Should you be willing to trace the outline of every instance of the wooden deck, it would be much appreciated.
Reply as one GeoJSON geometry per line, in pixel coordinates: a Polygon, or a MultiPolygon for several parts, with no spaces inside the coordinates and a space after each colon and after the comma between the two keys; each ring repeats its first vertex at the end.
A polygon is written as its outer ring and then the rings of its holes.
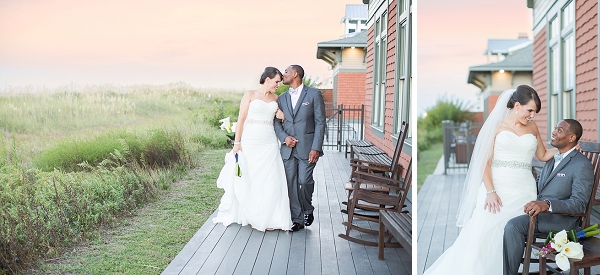
{"type": "MultiPolygon", "coordinates": [[[[417,210],[418,220],[417,224],[418,228],[417,251],[417,274],[423,274],[425,269],[432,265],[443,252],[453,244],[459,233],[459,228],[455,226],[456,222],[456,216],[465,174],[446,175],[440,174],[429,175],[418,194],[418,205],[417,210]]],[[[592,274],[600,273],[600,267],[593,267],[592,274]]],[[[597,216],[592,216],[592,223],[600,222],[597,216]]],[[[538,267],[532,267],[533,270],[538,267]]],[[[582,270],[579,274],[583,274],[582,270]]]]}
{"type": "MultiPolygon", "coordinates": [[[[202,226],[190,241],[161,274],[327,274],[411,274],[411,256],[401,248],[385,248],[385,260],[377,260],[377,247],[369,247],[349,242],[336,236],[346,231],[342,223],[347,217],[339,211],[346,207],[340,203],[348,198],[344,187],[350,173],[350,167],[342,152],[326,151],[324,157],[320,159],[314,172],[316,182],[313,203],[315,207],[315,221],[311,226],[297,232],[272,231],[260,232],[252,229],[248,226],[231,225],[227,228],[220,224],[216,225],[212,223],[212,217],[202,226]]],[[[354,232],[355,237],[376,241],[376,236],[354,232]]],[[[368,223],[373,229],[377,229],[379,225],[368,223]]]]}

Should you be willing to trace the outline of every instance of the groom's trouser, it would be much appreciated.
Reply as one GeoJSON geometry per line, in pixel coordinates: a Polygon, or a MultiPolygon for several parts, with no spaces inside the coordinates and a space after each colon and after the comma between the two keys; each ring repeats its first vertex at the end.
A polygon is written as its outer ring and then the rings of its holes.
{"type": "MultiPolygon", "coordinates": [[[[530,217],[527,215],[521,215],[509,220],[505,227],[503,241],[504,268],[504,275],[517,275],[524,254],[526,238],[528,232],[530,217]]],[[[540,233],[537,229],[537,223],[536,226],[535,233],[540,233]]]]}
{"type": "Polygon", "coordinates": [[[283,161],[286,172],[286,176],[288,188],[288,192],[292,221],[300,224],[304,224],[304,214],[309,214],[313,213],[314,208],[312,205],[312,196],[314,189],[313,171],[316,164],[315,163],[311,164],[306,160],[298,158],[294,153],[289,159],[283,161]]]}

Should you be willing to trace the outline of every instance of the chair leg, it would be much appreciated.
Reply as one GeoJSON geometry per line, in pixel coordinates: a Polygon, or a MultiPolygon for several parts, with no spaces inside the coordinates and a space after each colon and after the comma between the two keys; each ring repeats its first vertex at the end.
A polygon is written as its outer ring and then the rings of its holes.
{"type": "Polygon", "coordinates": [[[379,225],[378,244],[378,259],[380,260],[384,260],[384,249],[385,245],[384,243],[385,227],[384,225],[380,220],[379,225]]]}
{"type": "Polygon", "coordinates": [[[528,232],[526,241],[527,240],[523,263],[523,270],[522,275],[528,275],[530,266],[532,248],[531,246],[533,243],[534,239],[535,225],[537,217],[531,217],[530,220],[528,232]]]}
{"type": "Polygon", "coordinates": [[[357,195],[353,196],[351,200],[349,198],[347,207],[348,215],[347,213],[348,219],[348,224],[346,230],[346,235],[349,236],[352,225],[355,208],[357,201],[356,196],[357,195]]]}
{"type": "Polygon", "coordinates": [[[546,258],[542,256],[540,256],[539,259],[539,274],[542,275],[546,275],[547,273],[546,262],[546,258]]]}

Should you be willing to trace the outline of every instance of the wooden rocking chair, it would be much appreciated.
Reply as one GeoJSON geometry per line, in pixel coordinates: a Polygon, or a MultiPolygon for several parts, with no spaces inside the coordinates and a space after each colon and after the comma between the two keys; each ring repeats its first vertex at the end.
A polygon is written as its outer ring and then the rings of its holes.
{"type": "MultiPolygon", "coordinates": [[[[399,161],[407,131],[408,124],[403,121],[399,134],[399,138],[396,145],[393,157],[389,158],[387,155],[374,157],[369,155],[360,159],[354,158],[349,161],[352,168],[349,183],[347,183],[346,188],[348,192],[348,197],[350,197],[354,189],[355,181],[355,177],[357,177],[357,173],[359,170],[362,174],[367,173],[380,175],[386,177],[400,179],[400,174],[403,173],[402,168],[399,161]]],[[[344,201],[343,204],[347,205],[347,201],[344,201]]],[[[386,192],[389,190],[384,190],[382,191],[386,192]]],[[[348,213],[343,211],[341,212],[348,213]]]]}
{"type": "MultiPolygon", "coordinates": [[[[378,231],[353,224],[354,218],[379,223],[379,215],[369,215],[356,212],[356,210],[377,211],[381,210],[402,213],[407,194],[411,184],[412,168],[412,158],[407,168],[405,177],[401,178],[387,177],[363,171],[357,171],[356,174],[353,193],[351,193],[347,208],[348,220],[343,223],[346,227],[346,233],[337,235],[346,240],[370,246],[378,246],[377,240],[373,241],[368,241],[349,236],[352,229],[362,232],[377,235],[378,231]]],[[[385,247],[402,247],[396,243],[391,243],[391,235],[389,235],[385,247]]],[[[399,176],[399,165],[392,174],[399,176]]]]}

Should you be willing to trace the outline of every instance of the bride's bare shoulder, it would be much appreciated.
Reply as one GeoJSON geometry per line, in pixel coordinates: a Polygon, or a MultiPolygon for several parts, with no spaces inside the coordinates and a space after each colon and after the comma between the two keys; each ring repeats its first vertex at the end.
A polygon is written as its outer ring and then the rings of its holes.
{"type": "Polygon", "coordinates": [[[505,131],[513,132],[515,131],[510,128],[510,124],[503,120],[498,127],[497,131],[496,131],[495,135],[498,135],[500,132],[505,131]]]}
{"type": "Polygon", "coordinates": [[[534,135],[538,135],[539,134],[539,130],[537,124],[533,121],[529,121],[526,126],[529,132],[534,135]]]}

